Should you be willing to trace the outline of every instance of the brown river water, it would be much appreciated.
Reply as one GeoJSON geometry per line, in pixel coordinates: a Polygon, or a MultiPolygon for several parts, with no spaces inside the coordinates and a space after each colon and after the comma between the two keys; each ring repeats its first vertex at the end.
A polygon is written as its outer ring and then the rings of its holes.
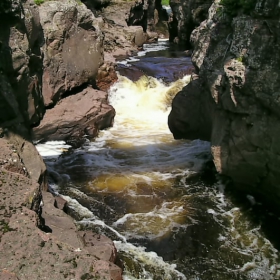
{"type": "Polygon", "coordinates": [[[97,138],[92,140],[87,139],[82,147],[74,149],[62,142],[51,142],[37,145],[47,164],[49,170],[58,180],[50,182],[53,190],[67,199],[78,227],[104,233],[113,239],[124,266],[124,280],[142,279],[163,280],[175,279],[202,280],[267,280],[280,279],[279,244],[279,218],[268,211],[249,194],[234,194],[228,188],[225,181],[214,174],[211,163],[210,144],[202,141],[174,140],[167,126],[167,119],[170,109],[170,98],[189,82],[190,77],[179,72],[175,82],[170,82],[170,75],[160,63],[190,63],[189,58],[175,55],[168,51],[167,41],[159,44],[145,46],[147,51],[157,50],[157,52],[143,53],[122,63],[127,68],[140,66],[143,70],[150,63],[160,70],[157,75],[144,77],[134,82],[120,75],[118,82],[111,87],[109,94],[111,103],[116,110],[114,126],[101,132],[97,138]]]}

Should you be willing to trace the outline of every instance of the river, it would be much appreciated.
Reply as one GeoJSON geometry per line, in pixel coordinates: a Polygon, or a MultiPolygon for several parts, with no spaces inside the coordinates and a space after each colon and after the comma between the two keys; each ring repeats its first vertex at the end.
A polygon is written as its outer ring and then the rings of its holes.
{"type": "MultiPolygon", "coordinates": [[[[62,142],[52,142],[36,145],[53,177],[59,178],[55,183],[51,181],[51,187],[68,201],[78,227],[104,233],[113,239],[124,266],[124,280],[142,279],[161,280],[185,279],[192,280],[261,280],[280,279],[280,267],[278,247],[272,234],[267,234],[263,228],[263,220],[256,218],[255,205],[259,204],[250,194],[242,198],[228,192],[224,181],[213,173],[211,164],[210,143],[201,141],[174,140],[167,126],[167,119],[170,109],[170,101],[173,95],[189,82],[190,77],[181,73],[178,68],[178,79],[174,82],[169,81],[169,73],[164,73],[164,64],[170,57],[175,68],[181,63],[190,63],[190,59],[181,55],[175,55],[169,49],[168,42],[161,42],[157,44],[145,45],[144,51],[138,55],[120,63],[129,69],[130,65],[144,69],[150,62],[160,70],[155,77],[145,76],[134,82],[126,77],[119,75],[119,80],[109,90],[109,101],[116,110],[116,115],[113,127],[100,132],[96,139],[86,141],[82,147],[74,149],[62,142]]],[[[275,221],[280,221],[273,213],[267,213],[275,221]]]]}

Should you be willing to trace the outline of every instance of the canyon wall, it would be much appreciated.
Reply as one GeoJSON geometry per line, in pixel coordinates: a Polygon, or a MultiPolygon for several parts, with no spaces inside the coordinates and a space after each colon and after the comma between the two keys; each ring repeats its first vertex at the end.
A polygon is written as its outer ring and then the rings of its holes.
{"type": "Polygon", "coordinates": [[[191,49],[190,36],[193,29],[199,26],[201,22],[207,18],[208,14],[208,10],[214,0],[190,0],[186,1],[182,0],[170,0],[170,5],[172,12],[169,22],[169,31],[170,35],[169,39],[170,41],[178,44],[183,47],[187,49],[191,49]]]}
{"type": "Polygon", "coordinates": [[[133,4],[128,15],[126,19],[128,26],[141,26],[147,34],[149,41],[154,41],[159,38],[157,37],[168,38],[168,22],[169,18],[168,14],[166,10],[162,5],[160,0],[136,0],[134,6],[133,4]]]}
{"type": "Polygon", "coordinates": [[[196,71],[190,84],[185,87],[173,100],[172,111],[169,116],[169,126],[175,138],[201,139],[211,141],[212,151],[216,168],[219,173],[228,176],[233,180],[235,187],[248,193],[260,196],[276,207],[280,204],[280,173],[279,169],[280,161],[279,142],[280,138],[279,113],[279,98],[280,78],[279,65],[280,61],[279,40],[280,25],[279,21],[280,7],[278,1],[268,0],[259,0],[246,6],[241,0],[239,6],[230,5],[231,1],[225,1],[229,5],[221,5],[220,1],[216,0],[209,10],[209,18],[191,33],[191,40],[194,49],[192,58],[196,71]]]}

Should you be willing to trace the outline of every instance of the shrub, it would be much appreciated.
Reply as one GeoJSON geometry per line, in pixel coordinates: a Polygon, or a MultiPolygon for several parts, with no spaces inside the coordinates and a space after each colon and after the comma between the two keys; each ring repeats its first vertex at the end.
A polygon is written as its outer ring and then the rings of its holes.
{"type": "Polygon", "coordinates": [[[169,0],[162,0],[161,3],[162,5],[169,6],[169,0]]]}
{"type": "Polygon", "coordinates": [[[44,3],[45,0],[34,0],[34,3],[37,5],[42,5],[40,4],[44,3]]]}

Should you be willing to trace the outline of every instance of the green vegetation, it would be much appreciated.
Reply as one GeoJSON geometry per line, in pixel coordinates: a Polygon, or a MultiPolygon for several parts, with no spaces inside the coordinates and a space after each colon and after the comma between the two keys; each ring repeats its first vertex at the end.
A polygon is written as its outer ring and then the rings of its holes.
{"type": "Polygon", "coordinates": [[[169,5],[169,0],[162,0],[161,3],[163,5],[169,5]]]}
{"type": "Polygon", "coordinates": [[[239,11],[241,11],[245,14],[250,14],[250,13],[254,8],[256,4],[256,0],[221,0],[220,4],[224,7],[225,11],[228,15],[233,16],[233,17],[237,15],[239,11]]]}
{"type": "Polygon", "coordinates": [[[243,63],[243,57],[239,57],[235,59],[238,60],[236,61],[243,63]]]}
{"type": "Polygon", "coordinates": [[[44,3],[45,0],[34,0],[34,3],[37,5],[42,5],[40,4],[44,3]]]}

